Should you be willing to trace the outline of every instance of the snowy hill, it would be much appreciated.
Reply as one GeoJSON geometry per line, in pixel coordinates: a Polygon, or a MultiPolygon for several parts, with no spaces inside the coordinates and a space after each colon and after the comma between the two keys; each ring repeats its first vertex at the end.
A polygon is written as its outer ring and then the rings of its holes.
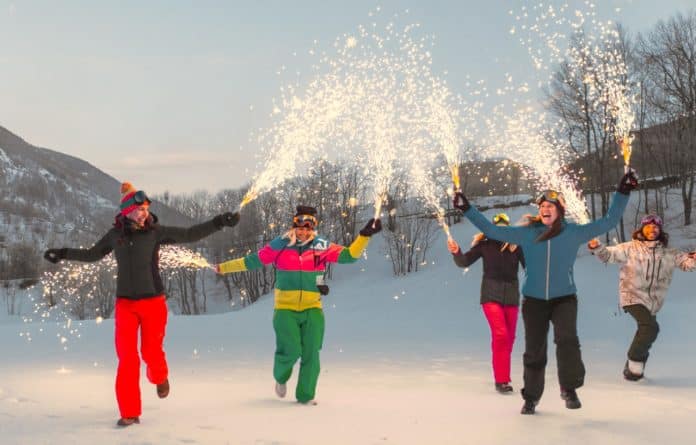
{"type": "MultiPolygon", "coordinates": [[[[268,295],[245,310],[197,317],[170,316],[166,345],[173,391],[168,399],[158,400],[154,388],[142,377],[144,411],[141,424],[119,431],[113,426],[118,416],[113,391],[116,362],[113,347],[113,321],[73,323],[69,328],[53,323],[23,323],[10,317],[0,324],[0,432],[3,444],[214,444],[616,444],[689,443],[696,434],[696,360],[692,340],[696,334],[696,302],[692,290],[696,275],[677,272],[664,309],[657,315],[662,328],[646,370],[647,379],[639,383],[625,382],[621,376],[626,351],[633,334],[634,322],[617,308],[618,267],[603,265],[584,252],[577,261],[576,278],[579,289],[579,331],[587,372],[586,385],[578,391],[584,407],[574,412],[566,409],[559,397],[552,340],[550,344],[546,391],[535,416],[520,416],[521,359],[524,331],[520,320],[513,358],[513,397],[495,393],[490,365],[489,332],[478,303],[481,264],[466,272],[454,266],[441,238],[436,242],[431,260],[422,271],[403,278],[391,278],[391,265],[381,252],[382,237],[378,235],[370,246],[366,260],[336,268],[330,295],[325,298],[326,329],[316,407],[301,406],[292,401],[296,374],[290,381],[288,399],[279,401],[273,394],[272,362],[274,339],[271,324],[273,301],[268,295]]],[[[453,227],[454,237],[465,246],[475,231],[467,222],[453,227]]],[[[511,210],[513,220],[532,208],[511,210]]],[[[676,244],[689,245],[693,240],[681,237],[676,244]]]]}
{"type": "MultiPolygon", "coordinates": [[[[86,239],[92,240],[111,224],[120,198],[119,190],[120,182],[83,160],[51,150],[34,146],[0,126],[0,260],[8,253],[2,251],[18,244],[32,246],[37,253],[49,244],[75,244],[86,239]]],[[[189,222],[184,216],[157,202],[152,208],[155,213],[173,223],[185,223],[189,222]]]]}

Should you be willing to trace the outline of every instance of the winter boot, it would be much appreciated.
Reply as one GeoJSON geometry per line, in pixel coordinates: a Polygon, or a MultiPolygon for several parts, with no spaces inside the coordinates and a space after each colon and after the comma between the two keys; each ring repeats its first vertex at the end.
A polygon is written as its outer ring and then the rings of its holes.
{"type": "Polygon", "coordinates": [[[513,388],[509,383],[495,383],[495,388],[498,393],[505,394],[510,394],[513,392],[513,388]]]}
{"type": "Polygon", "coordinates": [[[159,398],[162,399],[167,397],[170,391],[170,387],[168,379],[165,380],[165,381],[161,383],[156,385],[156,391],[159,398]]]}
{"type": "Polygon", "coordinates": [[[117,422],[117,426],[122,427],[127,427],[134,424],[140,424],[139,417],[126,417],[124,418],[120,418],[117,422]]]}
{"type": "Polygon", "coordinates": [[[571,409],[578,409],[582,406],[580,401],[575,390],[573,389],[566,389],[568,390],[562,388],[560,396],[565,402],[566,408],[571,409]]]}
{"type": "Polygon", "coordinates": [[[303,402],[298,400],[298,403],[307,406],[315,406],[317,405],[317,401],[314,399],[311,400],[303,402]]]}
{"type": "Polygon", "coordinates": [[[282,384],[277,382],[275,384],[275,391],[276,395],[280,398],[285,398],[287,389],[286,384],[282,384]]]}
{"type": "Polygon", "coordinates": [[[633,381],[638,381],[644,377],[644,362],[640,362],[629,360],[627,360],[623,371],[623,375],[626,380],[633,381]]]}
{"type": "Polygon", "coordinates": [[[538,403],[538,400],[527,399],[526,398],[523,406],[521,410],[521,414],[524,415],[531,415],[535,414],[535,408],[538,403]]]}

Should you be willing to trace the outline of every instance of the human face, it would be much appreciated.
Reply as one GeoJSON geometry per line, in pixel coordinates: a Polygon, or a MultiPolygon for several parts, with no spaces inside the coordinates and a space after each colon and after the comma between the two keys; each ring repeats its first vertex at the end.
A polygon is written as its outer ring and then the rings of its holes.
{"type": "Polygon", "coordinates": [[[128,212],[127,218],[135,222],[137,226],[142,227],[145,223],[149,216],[149,210],[147,206],[138,206],[138,207],[129,213],[128,212]]]}
{"type": "Polygon", "coordinates": [[[642,229],[642,233],[646,240],[651,241],[658,239],[661,233],[660,228],[657,224],[650,223],[643,226],[642,229]]]}
{"type": "Polygon", "coordinates": [[[313,228],[311,227],[305,226],[301,226],[299,227],[295,227],[295,231],[296,237],[300,242],[304,242],[308,240],[311,236],[313,232],[313,228]]]}
{"type": "Polygon", "coordinates": [[[559,216],[558,208],[552,203],[547,201],[543,201],[539,206],[539,211],[538,215],[541,219],[542,223],[547,226],[551,226],[556,220],[559,216]]]}

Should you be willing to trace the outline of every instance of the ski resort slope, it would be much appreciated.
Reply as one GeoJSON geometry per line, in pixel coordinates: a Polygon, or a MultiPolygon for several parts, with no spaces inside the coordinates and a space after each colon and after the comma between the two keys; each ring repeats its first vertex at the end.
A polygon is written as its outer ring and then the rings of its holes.
{"type": "MultiPolygon", "coordinates": [[[[287,400],[276,399],[273,390],[272,363],[274,344],[272,325],[273,300],[269,295],[243,311],[194,317],[170,316],[166,344],[172,388],[169,398],[160,401],[141,372],[144,411],[139,425],[117,430],[118,414],[113,390],[116,362],[113,344],[113,321],[73,323],[74,334],[53,323],[25,323],[9,318],[0,322],[0,444],[15,444],[367,444],[656,444],[691,443],[696,435],[696,323],[696,274],[677,272],[664,309],[657,317],[662,329],[646,369],[646,380],[636,383],[624,381],[621,372],[634,330],[634,320],[617,309],[618,267],[603,265],[582,251],[575,270],[579,291],[579,331],[587,374],[585,386],[578,391],[583,408],[568,411],[560,399],[552,339],[550,343],[546,391],[534,417],[519,415],[524,330],[520,319],[513,357],[513,395],[501,396],[493,390],[488,327],[479,307],[480,263],[467,272],[454,267],[442,236],[432,248],[431,261],[415,274],[393,279],[390,265],[383,252],[380,234],[369,247],[366,261],[336,268],[330,294],[325,298],[326,330],[316,407],[294,403],[295,374],[290,381],[287,400]],[[27,342],[24,332],[30,332],[32,340],[27,342]]],[[[453,226],[453,235],[465,247],[475,232],[468,222],[453,226]]],[[[685,246],[691,241],[675,239],[685,246]]]]}

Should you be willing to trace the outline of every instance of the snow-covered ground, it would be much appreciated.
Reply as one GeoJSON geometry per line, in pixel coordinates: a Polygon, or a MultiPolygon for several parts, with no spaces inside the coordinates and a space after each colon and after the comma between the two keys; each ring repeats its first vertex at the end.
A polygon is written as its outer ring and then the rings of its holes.
{"type": "MultiPolygon", "coordinates": [[[[380,253],[381,235],[377,235],[365,261],[337,268],[325,306],[327,325],[316,407],[297,405],[292,396],[296,379],[291,380],[288,400],[276,399],[273,392],[272,363],[274,341],[271,323],[273,298],[266,297],[245,310],[197,317],[171,316],[166,343],[172,387],[169,399],[157,400],[154,387],[142,377],[144,410],[140,424],[122,430],[113,427],[118,416],[113,390],[116,362],[113,347],[113,321],[81,323],[78,338],[55,324],[25,324],[15,318],[4,318],[0,324],[0,443],[5,444],[533,444],[689,444],[696,435],[696,357],[693,339],[696,335],[696,299],[693,291],[696,275],[677,272],[665,307],[658,317],[662,328],[646,370],[647,379],[637,383],[624,381],[620,374],[634,329],[633,319],[617,310],[617,269],[583,253],[576,266],[580,305],[579,330],[587,372],[586,385],[578,391],[584,407],[576,411],[567,410],[559,398],[553,346],[551,341],[546,391],[535,416],[520,416],[521,357],[524,331],[520,320],[513,360],[513,397],[495,393],[490,366],[489,331],[479,306],[480,263],[465,273],[452,264],[442,238],[434,245],[433,260],[423,270],[404,278],[391,278],[389,261],[380,253]],[[19,333],[31,332],[31,342],[19,333]],[[67,342],[61,345],[58,336],[66,336],[67,342]]],[[[469,223],[453,226],[453,235],[466,246],[475,232],[469,223]]],[[[678,239],[685,247],[693,241],[678,239]]]]}

